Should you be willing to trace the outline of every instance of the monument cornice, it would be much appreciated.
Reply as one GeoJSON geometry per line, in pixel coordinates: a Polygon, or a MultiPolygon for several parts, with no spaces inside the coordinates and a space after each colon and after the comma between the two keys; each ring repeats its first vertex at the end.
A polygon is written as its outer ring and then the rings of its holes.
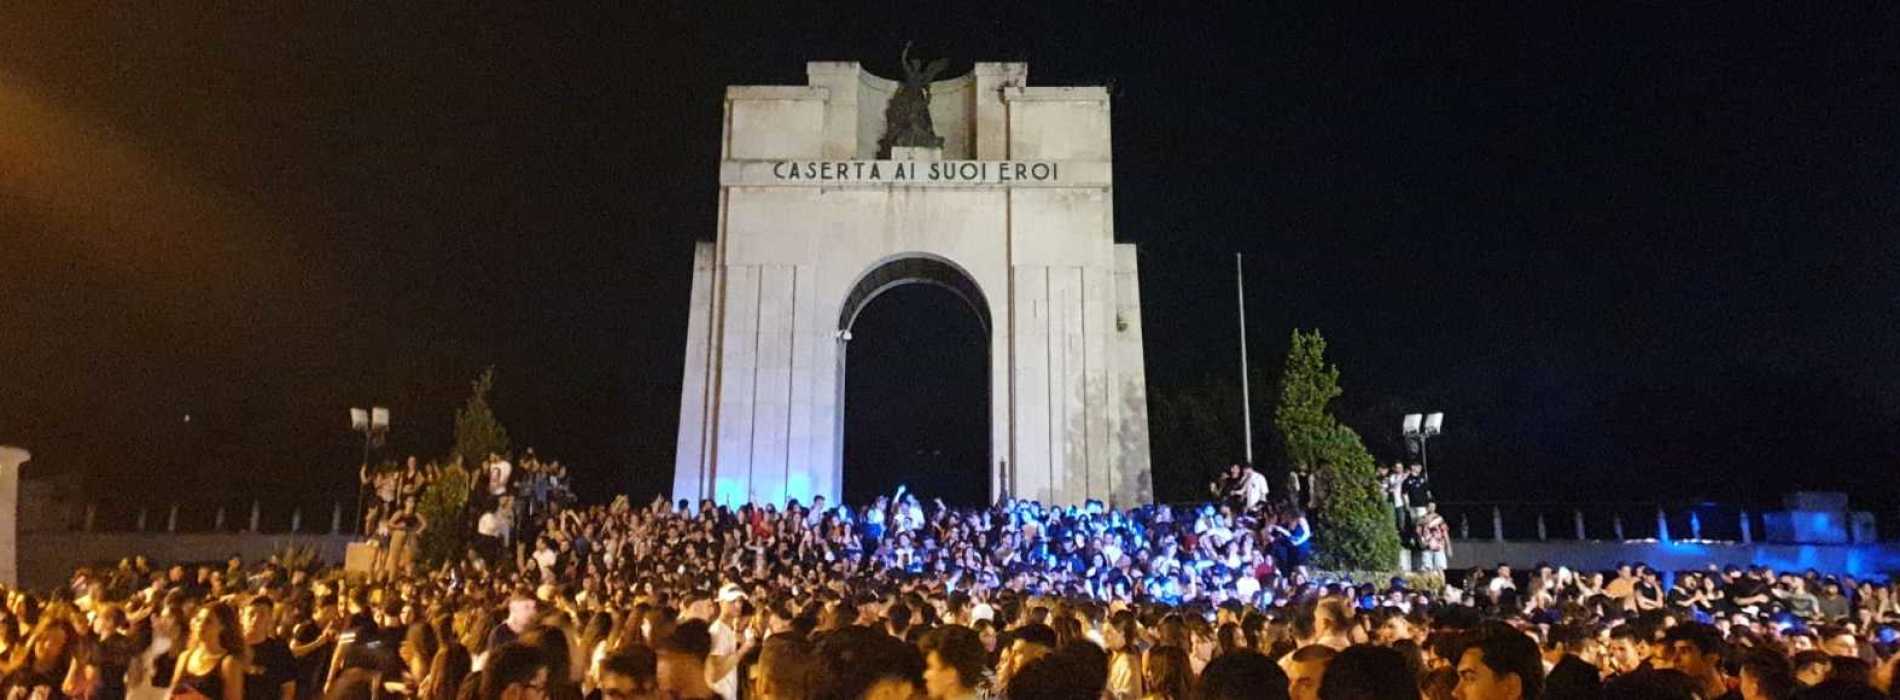
{"type": "Polygon", "coordinates": [[[724,187],[793,187],[889,189],[894,188],[1112,188],[1112,162],[1105,160],[948,160],[940,161],[785,159],[728,159],[720,162],[720,185],[724,187]]]}

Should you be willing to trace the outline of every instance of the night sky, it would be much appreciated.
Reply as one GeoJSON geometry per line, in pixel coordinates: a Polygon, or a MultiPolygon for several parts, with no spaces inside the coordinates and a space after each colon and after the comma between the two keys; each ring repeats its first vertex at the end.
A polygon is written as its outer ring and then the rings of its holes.
{"type": "MultiPolygon", "coordinates": [[[[1291,328],[1322,328],[1344,376],[1340,410],[1386,461],[1397,456],[1400,413],[1442,409],[1448,433],[1431,445],[1441,498],[1772,500],[1791,487],[1854,488],[1856,498],[1892,503],[1900,449],[1900,91],[1900,5],[1669,4],[1644,9],[1433,6],[1417,14],[1184,13],[1109,2],[1059,12],[1035,2],[998,14],[965,3],[793,9],[785,3],[646,3],[610,10],[340,3],[244,9],[23,1],[0,11],[0,439],[35,451],[29,474],[82,473],[90,489],[111,495],[320,497],[350,492],[360,441],[347,430],[347,408],[377,402],[394,410],[393,452],[445,453],[454,411],[482,366],[498,366],[497,410],[519,445],[566,459],[590,491],[650,494],[670,483],[692,242],[713,235],[721,96],[726,84],[803,84],[806,60],[855,60],[888,77],[906,39],[964,71],[975,60],[1028,61],[1031,85],[1110,85],[1113,94],[1117,238],[1140,244],[1149,384],[1154,393],[1236,376],[1232,253],[1246,253],[1253,361],[1277,366],[1291,328]]],[[[952,378],[981,375],[980,328],[925,328],[956,305],[917,291],[867,308],[893,343],[941,340],[942,376],[891,361],[851,377],[893,403],[889,425],[848,450],[890,450],[895,435],[984,459],[980,388],[952,378]]],[[[1203,479],[1178,455],[1154,455],[1164,497],[1203,479]]]]}

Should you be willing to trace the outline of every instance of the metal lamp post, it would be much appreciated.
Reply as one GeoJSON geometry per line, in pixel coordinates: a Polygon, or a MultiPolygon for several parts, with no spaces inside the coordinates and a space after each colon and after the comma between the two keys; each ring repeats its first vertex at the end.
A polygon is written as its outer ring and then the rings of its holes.
{"type": "Polygon", "coordinates": [[[1440,411],[1428,414],[1408,414],[1404,416],[1402,428],[1404,436],[1409,443],[1415,443],[1418,452],[1423,473],[1429,478],[1429,465],[1426,446],[1429,438],[1441,434],[1444,414],[1440,411]]]}
{"type": "MultiPolygon", "coordinates": [[[[389,426],[389,410],[385,407],[373,407],[369,409],[355,408],[350,409],[352,431],[363,433],[364,438],[361,464],[366,471],[370,458],[371,450],[383,441],[387,434],[389,426]]],[[[357,518],[360,522],[365,511],[365,501],[367,497],[367,485],[359,483],[359,500],[357,518]]]]}

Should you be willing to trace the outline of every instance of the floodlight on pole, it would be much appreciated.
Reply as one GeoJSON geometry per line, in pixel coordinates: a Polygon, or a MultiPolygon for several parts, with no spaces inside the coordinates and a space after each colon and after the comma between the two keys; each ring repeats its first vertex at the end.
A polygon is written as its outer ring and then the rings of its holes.
{"type": "MultiPolygon", "coordinates": [[[[364,470],[368,469],[372,448],[381,442],[386,435],[390,424],[390,413],[387,407],[373,406],[368,409],[351,407],[350,413],[352,431],[363,433],[364,437],[361,463],[364,470]]],[[[358,520],[362,518],[366,494],[363,485],[359,485],[359,497],[358,520]]]]}
{"type": "Polygon", "coordinates": [[[1428,475],[1429,469],[1427,450],[1428,439],[1441,434],[1444,415],[1441,411],[1427,414],[1405,414],[1402,423],[1402,432],[1409,444],[1416,444],[1416,449],[1419,455],[1422,471],[1428,475]]]}

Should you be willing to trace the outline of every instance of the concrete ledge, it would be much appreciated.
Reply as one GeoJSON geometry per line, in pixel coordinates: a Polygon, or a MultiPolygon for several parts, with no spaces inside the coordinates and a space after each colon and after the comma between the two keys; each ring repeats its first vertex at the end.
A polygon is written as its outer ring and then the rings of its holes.
{"type": "Polygon", "coordinates": [[[830,88],[813,86],[728,86],[726,93],[726,100],[810,100],[823,101],[830,98],[830,88]]]}
{"type": "Polygon", "coordinates": [[[318,559],[327,564],[342,564],[347,544],[357,538],[352,535],[313,535],[219,533],[201,534],[46,532],[26,534],[20,538],[18,551],[21,586],[41,590],[64,584],[76,568],[89,565],[114,564],[121,559],[142,555],[155,563],[222,561],[235,554],[248,563],[262,561],[288,547],[313,548],[318,559]]]}
{"type": "Polygon", "coordinates": [[[1005,102],[1107,102],[1109,97],[1106,87],[1094,86],[1081,87],[1015,87],[1005,88],[1002,92],[1002,97],[1005,102]]]}

